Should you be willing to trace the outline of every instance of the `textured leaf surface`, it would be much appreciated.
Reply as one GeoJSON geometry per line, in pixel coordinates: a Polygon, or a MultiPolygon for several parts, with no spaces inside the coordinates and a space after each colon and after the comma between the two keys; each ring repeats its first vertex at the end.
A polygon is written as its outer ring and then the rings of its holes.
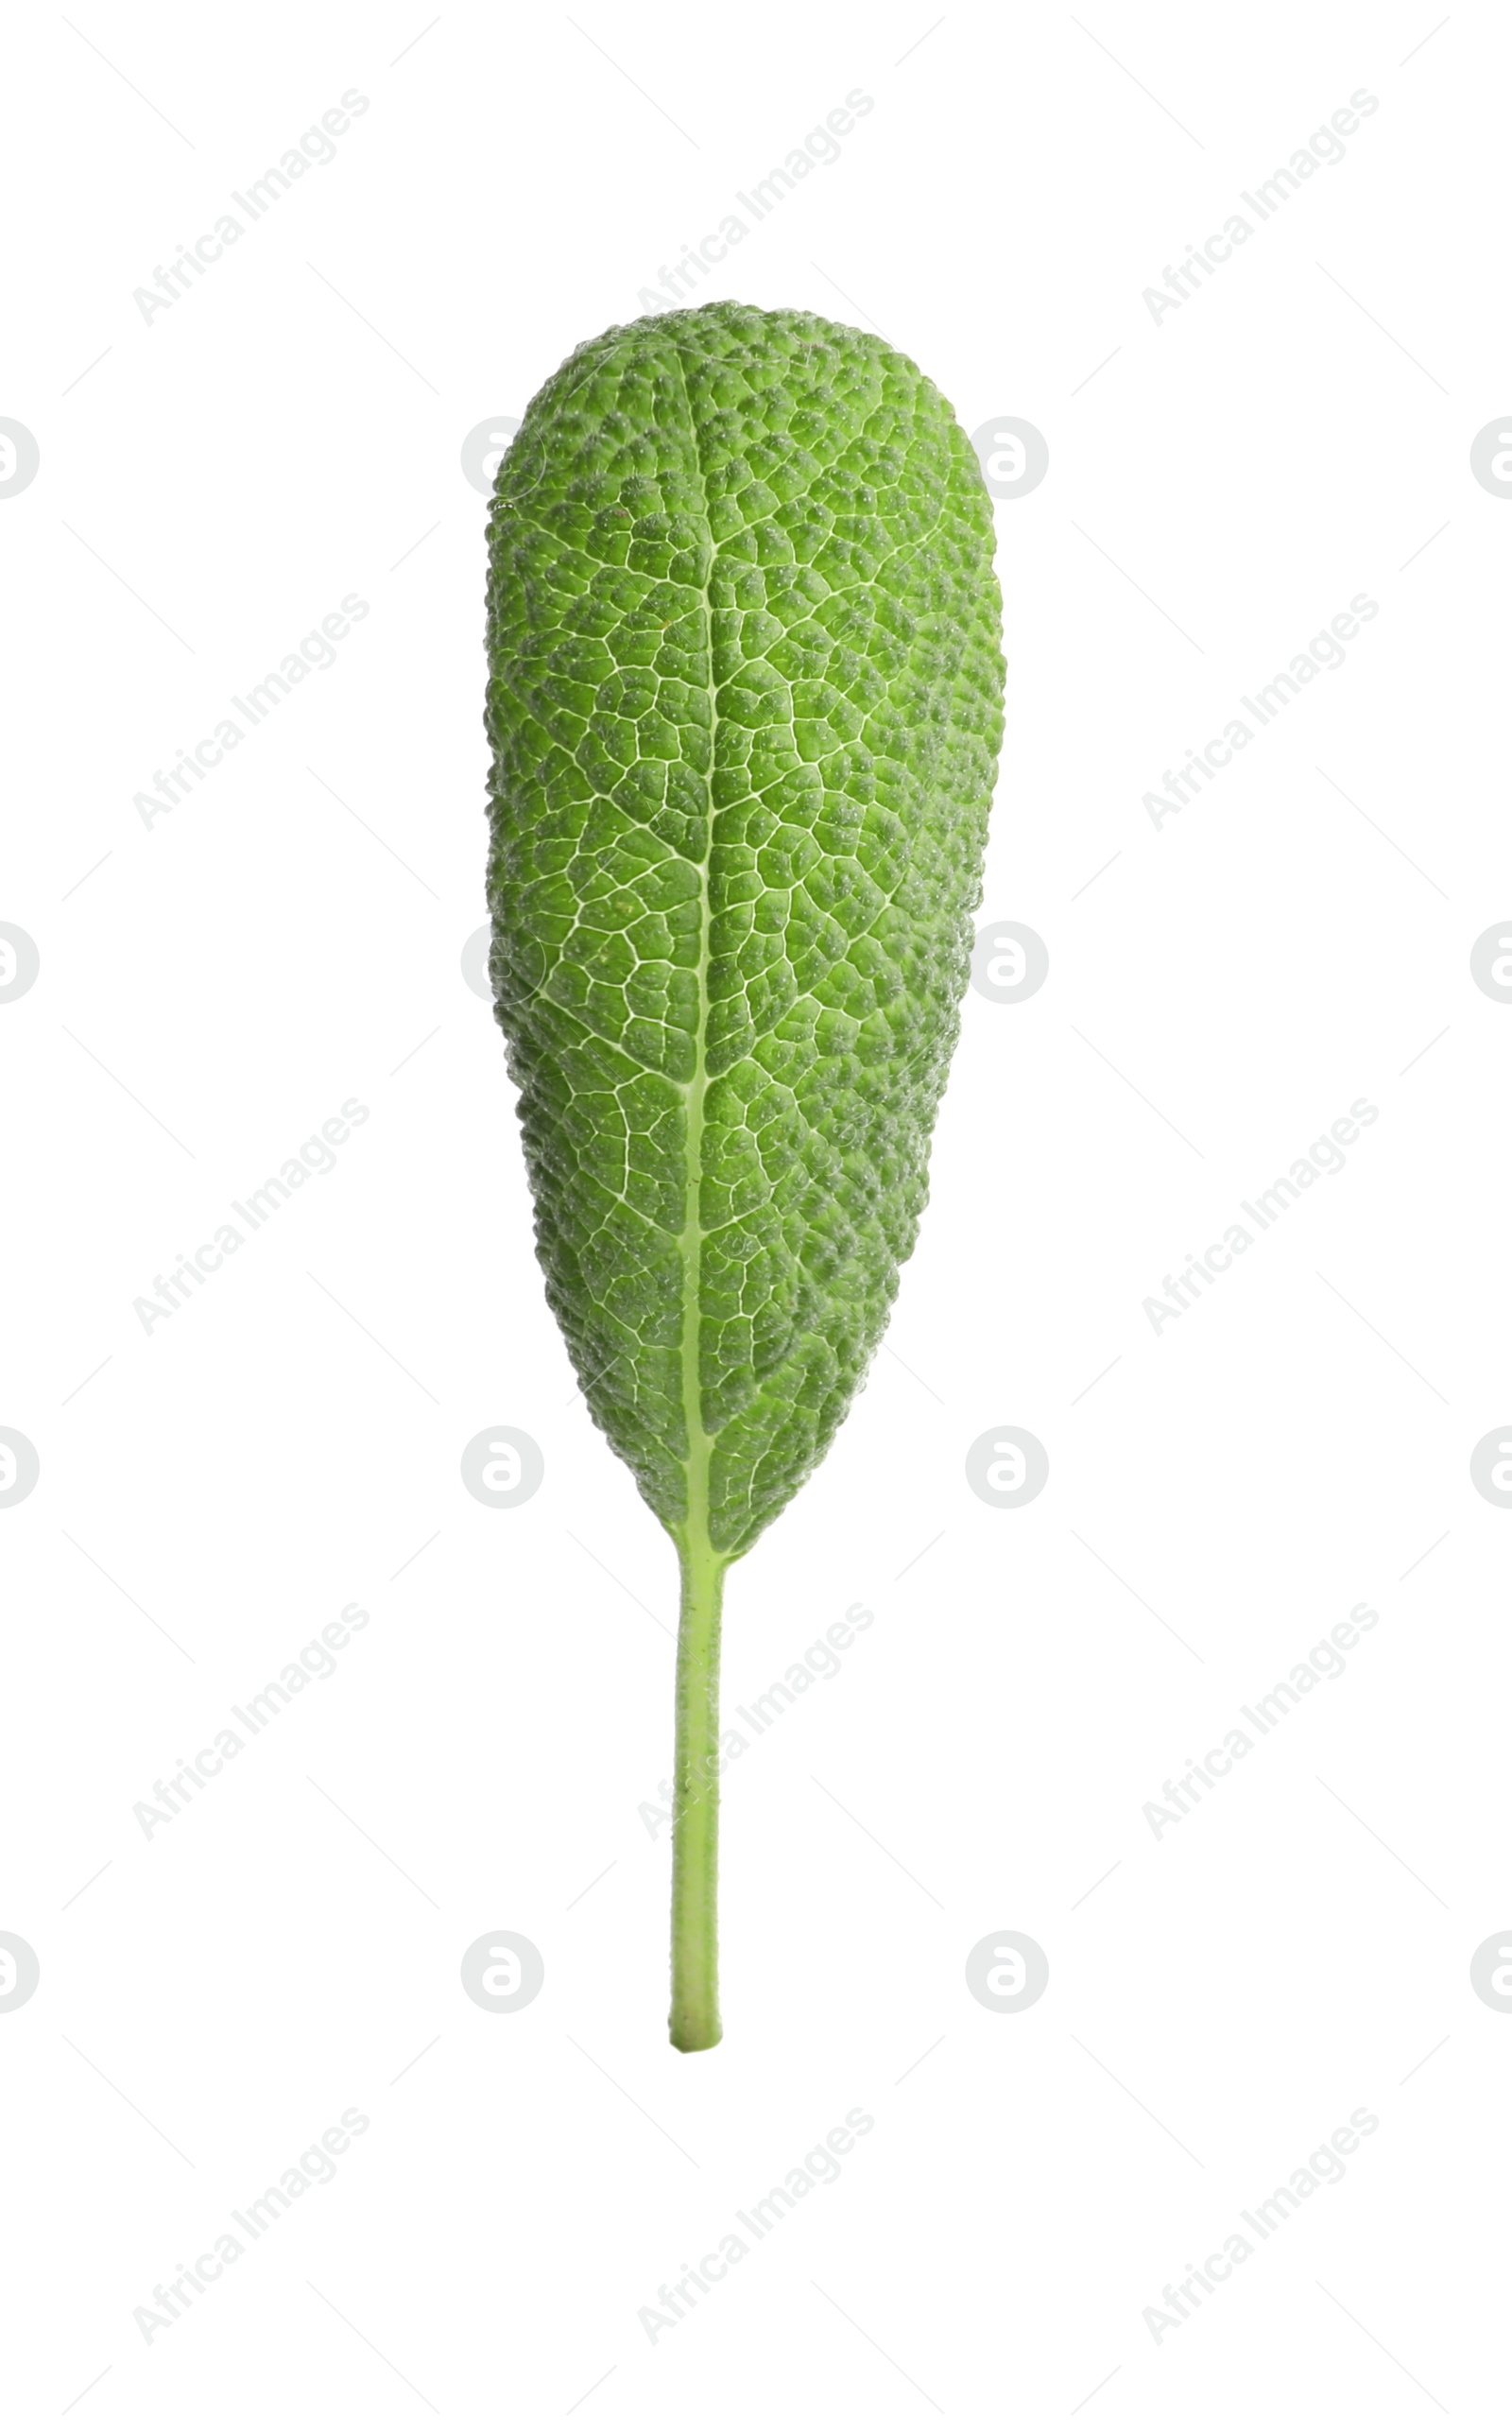
{"type": "Polygon", "coordinates": [[[926,1199],[928,1141],[958,1026],[1001,726],[1003,678],[990,510],[974,456],[944,401],[911,362],[873,336],[808,315],[717,304],[615,328],[577,351],[535,397],[499,472],[491,515],[489,605],[492,980],[520,1107],[547,1289],[592,1410],[669,1528],[706,1526],[714,1547],[739,1553],[785,1504],[828,1446],[876,1348],[926,1199]]]}

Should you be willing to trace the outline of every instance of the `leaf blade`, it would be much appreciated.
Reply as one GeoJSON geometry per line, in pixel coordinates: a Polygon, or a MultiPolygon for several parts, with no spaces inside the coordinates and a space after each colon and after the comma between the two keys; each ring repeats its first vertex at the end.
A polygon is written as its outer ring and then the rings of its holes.
{"type": "Polygon", "coordinates": [[[593,1411],[673,1534],[703,1533],[726,1558],[746,1550],[821,1457],[876,1349],[926,1199],[928,1145],[958,1025],[1001,724],[1002,673],[990,512],[972,454],[946,405],[908,360],[876,338],[810,316],[725,305],[658,317],[581,348],[535,399],[500,470],[490,527],[489,733],[494,747],[490,877],[496,1005],[517,1084],[547,1286],[593,1411]]]}

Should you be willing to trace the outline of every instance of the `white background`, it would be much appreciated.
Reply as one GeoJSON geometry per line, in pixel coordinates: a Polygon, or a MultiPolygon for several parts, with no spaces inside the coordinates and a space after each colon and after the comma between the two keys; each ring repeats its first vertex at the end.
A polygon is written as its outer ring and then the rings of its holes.
{"type": "Polygon", "coordinates": [[[0,1519],[6,1562],[3,1925],[40,1954],[38,1993],[3,2015],[10,2422],[553,2424],[1085,2423],[1501,2421],[1509,2018],[1475,1997],[1469,1955],[1509,1924],[1505,1512],[1473,1491],[1470,1448],[1507,1419],[1506,1009],[1471,982],[1470,944],[1512,907],[1504,765],[1509,507],[1470,476],[1470,440],[1507,406],[1503,167],[1509,25],[1492,6],[1056,9],[502,11],[382,6],[23,13],[9,38],[7,335],[1,410],[37,437],[38,477],[0,504],[10,838],[0,913],[38,941],[38,983],[5,1006],[9,1314],[0,1418],[39,1448],[41,1483],[0,1519]],[[723,2046],[683,2059],[665,2043],[668,1839],[639,1818],[670,1765],[674,1558],[583,1407],[541,1293],[501,1044],[460,960],[483,916],[482,499],[460,470],[466,434],[522,406],[574,344],[608,325],[856,88],[875,108],[698,290],[874,323],[933,375],[970,430],[1011,413],[1045,433],[1048,477],[997,510],[1010,692],[984,914],[1041,934],[1051,975],[1023,1005],[969,995],[922,1235],[869,1384],[821,1471],[728,1584],[726,1706],[747,1702],[852,1604],[875,1623],[726,1781],[723,2046]],[[1363,591],[1380,614],[1190,809],[1155,829],[1141,798],[1363,591]],[[132,1809],[352,1599],[372,1616],[338,1664],[150,1840],[132,1809]],[[1159,1840],[1141,1810],[1362,1599],[1381,1615],[1348,1664],[1159,1840]],[[178,1314],[145,1333],[132,1302],[352,1096],[369,1121],[178,1314]],[[1156,1334],[1141,1303],[1363,1095],[1380,1119],[1195,1306],[1156,1334]],[[637,2314],[855,2106],[876,2122],[843,2167],[654,2344],[637,2314]],[[350,2106],[371,2122],[338,2167],[149,2344],[132,2316],[350,2106]],[[371,612],[188,800],[146,827],[132,799],[352,592],[371,612]],[[1361,2106],[1380,2129],[1188,2321],[1155,2340],[1143,2313],[1361,2106]],[[1156,323],[1142,295],[1362,88],[1380,107],[1197,295],[1156,323]],[[146,322],[135,291],[352,88],[370,108],[187,294],[146,322]],[[461,1446],[499,1423],[539,1440],[546,1481],[518,1510],[489,1510],[461,1486],[461,1446]],[[540,1946],[544,1992],[508,2017],[467,2000],[460,1954],[502,1927],[540,1946]],[[1009,1927],[1047,1951],[1049,1991],[1017,2016],[971,1999],[965,1954],[1009,1927]],[[1004,1423],[1041,1438],[1050,1484],[1017,1511],[971,1494],[966,1448],[1004,1423]]]}

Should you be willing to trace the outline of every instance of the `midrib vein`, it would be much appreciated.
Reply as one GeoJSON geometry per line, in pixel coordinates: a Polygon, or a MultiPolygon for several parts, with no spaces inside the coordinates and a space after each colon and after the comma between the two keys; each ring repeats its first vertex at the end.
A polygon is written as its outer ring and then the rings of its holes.
{"type": "Polygon", "coordinates": [[[697,1007],[693,1079],[686,1085],[687,1157],[683,1232],[678,1236],[682,1271],[682,1405],[687,1438],[688,1532],[691,1540],[708,1540],[710,1462],[713,1439],[703,1426],[699,1366],[701,1325],[701,1220],[702,1147],[707,1083],[706,1052],[710,1007],[709,983],[711,927],[710,879],[714,836],[714,782],[717,761],[717,713],[713,666],[713,607],[710,592],[714,548],[697,432],[680,354],[674,339],[672,351],[687,411],[690,442],[710,552],[701,592],[710,713],[708,798],[706,851],[700,872],[697,1007]]]}

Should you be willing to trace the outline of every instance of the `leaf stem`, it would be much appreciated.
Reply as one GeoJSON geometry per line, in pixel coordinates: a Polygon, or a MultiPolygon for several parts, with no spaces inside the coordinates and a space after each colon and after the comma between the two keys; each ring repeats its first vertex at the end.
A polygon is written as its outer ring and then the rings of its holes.
{"type": "Polygon", "coordinates": [[[671,2043],[682,2052],[712,2048],[721,2038],[717,1985],[717,1873],[720,1635],[724,1560],[712,1548],[705,1531],[689,1528],[679,1536],[681,1598],[677,1666],[674,1785],[671,2043]]]}

